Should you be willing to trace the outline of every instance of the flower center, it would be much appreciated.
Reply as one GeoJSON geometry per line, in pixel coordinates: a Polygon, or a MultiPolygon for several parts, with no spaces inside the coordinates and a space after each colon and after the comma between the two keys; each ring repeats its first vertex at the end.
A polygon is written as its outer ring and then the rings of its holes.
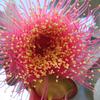
{"type": "Polygon", "coordinates": [[[48,49],[53,49],[51,48],[52,42],[52,38],[51,37],[47,35],[41,35],[43,34],[39,35],[39,37],[36,37],[35,40],[35,53],[41,55],[45,54],[48,49]]]}

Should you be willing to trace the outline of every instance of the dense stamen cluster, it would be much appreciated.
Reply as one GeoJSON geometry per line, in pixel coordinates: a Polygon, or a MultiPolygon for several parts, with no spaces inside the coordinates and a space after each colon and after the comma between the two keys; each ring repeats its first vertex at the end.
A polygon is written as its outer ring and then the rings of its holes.
{"type": "MultiPolygon", "coordinates": [[[[83,4],[82,4],[77,0],[73,3],[69,0],[60,0],[57,2],[56,0],[52,0],[52,1],[48,3],[48,0],[44,0],[44,5],[45,6],[41,7],[39,0],[35,0],[37,1],[37,6],[34,5],[34,9],[32,9],[32,6],[33,2],[26,0],[28,3],[28,8],[24,7],[26,6],[22,0],[20,0],[20,2],[24,12],[21,14],[19,9],[15,6],[15,12],[12,13],[16,14],[11,16],[4,15],[8,18],[7,22],[3,22],[4,26],[5,29],[0,32],[0,59],[3,59],[0,63],[6,71],[7,75],[7,82],[10,83],[10,82],[15,83],[20,81],[24,84],[25,88],[30,87],[35,87],[34,83],[40,80],[40,84],[43,81],[42,78],[54,75],[57,77],[56,82],[58,82],[58,77],[62,77],[74,80],[84,85],[90,89],[93,89],[92,84],[92,83],[87,81],[89,80],[93,80],[94,76],[94,72],[93,70],[89,70],[91,67],[92,58],[94,57],[95,51],[91,50],[95,47],[92,46],[96,43],[96,40],[92,41],[91,38],[93,34],[92,34],[90,29],[85,24],[89,19],[90,15],[95,13],[95,11],[92,11],[87,15],[85,20],[81,21],[80,21],[79,17],[86,10],[89,3],[89,1],[87,0],[83,0],[83,4]],[[29,11],[31,12],[27,12],[27,9],[31,10],[29,11]],[[11,22],[10,26],[9,27],[9,22],[11,22]]],[[[12,10],[12,6],[9,6],[7,2],[7,6],[12,10]]],[[[94,28],[92,23],[91,22],[91,26],[94,28]]],[[[97,9],[99,8],[98,6],[97,9]]]]}
{"type": "Polygon", "coordinates": [[[24,83],[28,85],[30,83],[37,80],[44,76],[55,74],[66,77],[71,77],[77,73],[83,74],[83,73],[85,69],[79,66],[84,66],[86,62],[88,56],[88,52],[84,51],[85,49],[86,51],[87,46],[82,39],[82,34],[84,33],[77,33],[79,31],[73,27],[72,30],[69,29],[67,23],[62,20],[66,20],[66,18],[62,18],[58,15],[55,16],[57,17],[51,17],[48,19],[47,17],[44,21],[42,17],[41,20],[37,20],[38,23],[35,24],[31,30],[28,30],[27,28],[26,32],[22,33],[20,33],[20,37],[18,34],[18,36],[12,35],[10,38],[11,44],[7,44],[7,48],[11,48],[7,50],[7,54],[5,55],[11,55],[11,57],[9,57],[10,60],[5,61],[5,64],[9,63],[10,69],[11,67],[10,74],[14,73],[18,78],[24,81],[24,83]],[[70,74],[69,75],[69,70],[71,70],[70,74]],[[58,18],[62,19],[58,21],[58,18]],[[76,32],[77,34],[72,34],[76,32]],[[79,73],[78,70],[81,70],[79,73]]]}

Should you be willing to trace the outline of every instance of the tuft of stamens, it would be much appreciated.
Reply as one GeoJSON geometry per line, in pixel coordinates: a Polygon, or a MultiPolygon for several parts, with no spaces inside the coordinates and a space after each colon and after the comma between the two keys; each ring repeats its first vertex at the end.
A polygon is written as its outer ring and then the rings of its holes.
{"type": "Polygon", "coordinates": [[[100,52],[100,48],[98,45],[94,51],[96,44],[100,42],[100,38],[96,38],[92,40],[91,39],[95,33],[94,34],[95,27],[93,22],[91,22],[91,26],[89,26],[85,23],[89,22],[91,16],[93,16],[94,22],[96,19],[96,17],[94,17],[95,12],[100,8],[99,5],[97,8],[90,11],[88,10],[88,14],[86,15],[84,20],[81,20],[82,13],[84,15],[85,10],[87,14],[87,9],[89,9],[88,4],[89,6],[89,0],[83,0],[83,3],[79,2],[79,0],[75,0],[73,3],[72,0],[57,0],[48,0],[42,0],[43,2],[43,7],[41,0],[36,0],[36,2],[29,0],[21,1],[23,0],[19,0],[20,4],[20,9],[17,4],[16,2],[14,5],[9,5],[9,3],[4,0],[4,5],[0,4],[4,9],[5,10],[4,15],[4,16],[1,21],[4,28],[0,32],[0,63],[5,70],[7,77],[6,81],[9,85],[13,85],[19,82],[22,82],[24,88],[34,88],[33,84],[39,80],[43,81],[43,77],[47,77],[54,75],[68,79],[70,79],[79,83],[92,90],[93,90],[93,86],[92,82],[95,77],[94,78],[95,71],[89,69],[91,69],[94,62],[99,58],[94,56],[99,52],[100,52]],[[6,11],[5,5],[6,6],[12,11],[11,15],[9,15],[6,11]],[[26,5],[25,1],[27,2],[27,4],[26,5]]]}

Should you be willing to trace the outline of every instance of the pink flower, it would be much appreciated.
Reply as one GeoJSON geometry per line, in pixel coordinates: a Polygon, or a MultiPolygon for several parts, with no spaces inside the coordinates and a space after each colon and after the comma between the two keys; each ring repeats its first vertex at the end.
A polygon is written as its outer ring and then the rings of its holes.
{"type": "MultiPolygon", "coordinates": [[[[67,80],[62,84],[70,82],[73,85],[73,81],[77,81],[79,83],[92,90],[93,90],[92,82],[94,78],[94,71],[88,69],[91,69],[92,65],[95,61],[93,59],[95,55],[95,53],[99,51],[99,46],[96,51],[95,49],[94,51],[94,46],[97,42],[99,40],[91,40],[92,35],[93,37],[94,28],[95,28],[93,23],[91,22],[92,26],[87,29],[85,24],[89,19],[89,17],[95,13],[95,9],[90,11],[86,16],[85,20],[81,21],[79,19],[82,14],[88,9],[89,1],[90,0],[84,0],[82,5],[80,4],[78,0],[75,0],[75,2],[71,4],[71,0],[66,1],[64,0],[60,0],[56,5],[56,0],[43,0],[43,6],[42,8],[40,0],[36,0],[36,4],[30,0],[26,0],[27,4],[24,1],[20,0],[21,8],[17,7],[17,5],[14,6],[14,9],[12,5],[8,5],[8,3],[4,0],[5,1],[5,5],[11,10],[13,10],[13,15],[12,13],[9,17],[5,11],[4,15],[5,21],[0,20],[3,24],[5,28],[5,30],[0,32],[0,38],[1,36],[0,43],[1,41],[0,49],[2,57],[1,55],[0,57],[4,59],[0,62],[0,63],[6,71],[7,75],[7,79],[6,80],[9,85],[12,85],[18,82],[22,82],[23,85],[22,85],[21,89],[25,88],[29,89],[33,89],[34,88],[37,93],[42,95],[39,91],[42,91],[42,84],[40,89],[36,88],[42,83],[45,84],[45,77],[49,80],[49,76],[53,76],[51,77],[55,79],[55,84],[60,82],[63,78],[67,80]],[[48,8],[51,3],[50,9],[48,8]],[[90,81],[87,80],[92,80],[90,81]]],[[[54,97],[52,94],[51,98],[54,99],[54,97]]],[[[100,8],[98,7],[97,6],[96,10],[100,8]]],[[[52,81],[46,81],[47,82],[54,82],[52,81]]],[[[47,98],[48,96],[44,97],[42,98],[47,98]]],[[[65,86],[63,85],[61,84],[61,86],[65,86]]],[[[76,87],[76,85],[73,86],[76,87]]],[[[95,16],[94,19],[95,21],[95,16]]],[[[47,93],[49,92],[44,92],[47,93]]]]}

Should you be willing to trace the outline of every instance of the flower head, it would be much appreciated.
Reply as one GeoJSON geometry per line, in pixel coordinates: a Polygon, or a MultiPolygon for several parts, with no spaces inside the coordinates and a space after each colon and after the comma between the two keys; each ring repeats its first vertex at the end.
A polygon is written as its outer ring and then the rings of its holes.
{"type": "MultiPolygon", "coordinates": [[[[56,0],[45,0],[39,1],[41,0],[36,0],[36,2],[30,0],[26,0],[27,4],[26,5],[24,1],[20,0],[20,9],[16,4],[14,7],[10,5],[4,0],[5,1],[5,5],[11,10],[13,10],[13,12],[9,17],[5,11],[4,15],[6,19],[6,20],[2,22],[5,28],[5,30],[1,31],[0,36],[0,43],[1,41],[0,50],[0,54],[3,56],[0,56],[3,60],[0,63],[6,71],[8,79],[7,83],[12,84],[18,82],[22,82],[24,87],[27,88],[34,88],[38,81],[42,82],[44,77],[48,77],[53,75],[56,77],[55,80],[58,81],[60,76],[61,77],[71,79],[80,83],[90,89],[93,89],[92,84],[87,80],[93,80],[94,76],[94,74],[93,70],[88,70],[91,68],[93,61],[94,55],[96,51],[93,50],[94,46],[97,42],[97,40],[91,40],[92,35],[93,37],[94,28],[95,28],[93,23],[91,21],[91,27],[88,27],[85,23],[89,20],[90,16],[94,16],[95,10],[95,9],[90,11],[89,14],[85,15],[85,20],[80,21],[80,19],[81,15],[85,12],[88,7],[89,3],[89,0],[83,0],[82,4],[77,0],[73,3],[69,0],[66,3],[66,0],[59,0],[56,4],[56,0]],[[43,7],[41,3],[42,3],[43,2],[43,7]],[[13,80],[15,81],[11,81],[11,79],[13,80]]],[[[98,46],[97,50],[100,48],[98,46]]],[[[98,9],[99,7],[95,8],[98,9]]]]}

